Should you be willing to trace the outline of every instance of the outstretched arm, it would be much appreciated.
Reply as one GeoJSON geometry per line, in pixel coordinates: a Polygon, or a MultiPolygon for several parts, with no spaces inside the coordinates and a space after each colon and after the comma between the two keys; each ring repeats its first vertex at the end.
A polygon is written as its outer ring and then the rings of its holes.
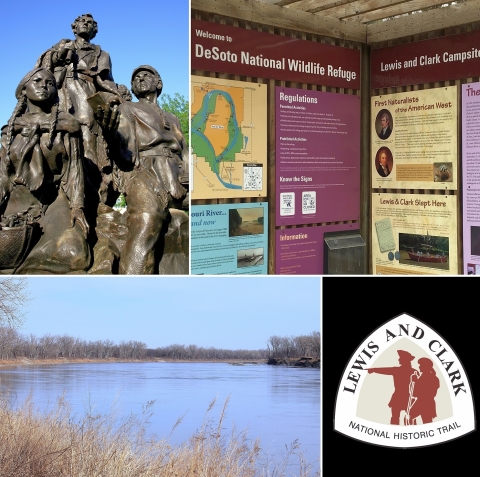
{"type": "Polygon", "coordinates": [[[394,375],[398,367],[384,367],[380,368],[369,368],[368,371],[369,374],[375,373],[387,375],[394,375]]]}

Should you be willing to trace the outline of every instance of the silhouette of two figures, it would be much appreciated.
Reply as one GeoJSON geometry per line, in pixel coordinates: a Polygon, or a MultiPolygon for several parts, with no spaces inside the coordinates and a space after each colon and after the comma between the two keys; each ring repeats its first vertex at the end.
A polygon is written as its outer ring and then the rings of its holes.
{"type": "Polygon", "coordinates": [[[412,362],[415,358],[412,354],[403,350],[397,350],[399,358],[398,359],[400,366],[392,367],[388,367],[368,368],[368,374],[374,373],[393,376],[395,390],[388,404],[391,409],[391,419],[389,423],[399,425],[401,414],[403,424],[408,425],[417,424],[418,417],[421,417],[423,423],[431,423],[436,416],[436,408],[435,397],[440,386],[440,382],[433,368],[433,362],[428,358],[419,358],[418,361],[420,372],[412,367],[412,362]]]}

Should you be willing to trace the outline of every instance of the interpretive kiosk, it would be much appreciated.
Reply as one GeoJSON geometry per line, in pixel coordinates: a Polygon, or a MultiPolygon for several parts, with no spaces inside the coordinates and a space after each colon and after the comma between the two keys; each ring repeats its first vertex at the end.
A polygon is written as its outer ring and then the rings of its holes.
{"type": "MultiPolygon", "coordinates": [[[[193,158],[192,225],[208,207],[223,207],[225,214],[256,204],[264,213],[264,229],[256,234],[259,243],[251,248],[261,249],[260,241],[266,240],[261,259],[267,264],[266,269],[252,267],[247,273],[294,274],[329,274],[325,261],[325,235],[334,232],[359,233],[366,246],[367,265],[345,273],[421,275],[426,274],[480,274],[479,155],[480,129],[478,125],[480,64],[479,0],[452,2],[429,0],[410,2],[377,2],[301,0],[235,0],[226,4],[218,0],[192,0],[191,63],[193,78],[192,116],[193,158]]],[[[192,255],[208,246],[214,235],[192,233],[192,255]]],[[[229,238],[212,257],[218,257],[238,239],[229,238]]],[[[236,269],[227,273],[246,273],[238,260],[236,269]]]]}
{"type": "Polygon", "coordinates": [[[222,234],[217,230],[204,231],[199,219],[215,200],[227,217],[247,209],[266,211],[262,221],[263,228],[256,230],[242,217],[237,218],[246,231],[241,238],[259,253],[240,257],[228,273],[323,274],[323,237],[326,230],[358,230],[360,217],[360,96],[360,45],[339,46],[314,35],[308,39],[295,35],[286,35],[248,23],[247,29],[232,18],[220,20],[215,16],[199,11],[208,3],[194,1],[191,26],[192,106],[191,118],[192,136],[192,273],[226,273],[219,258],[226,255],[226,250],[240,247],[239,237],[225,234],[225,242],[217,238],[222,234]],[[219,244],[209,260],[205,249],[214,250],[213,241],[219,244]],[[251,259],[261,255],[261,260],[251,259]]]}

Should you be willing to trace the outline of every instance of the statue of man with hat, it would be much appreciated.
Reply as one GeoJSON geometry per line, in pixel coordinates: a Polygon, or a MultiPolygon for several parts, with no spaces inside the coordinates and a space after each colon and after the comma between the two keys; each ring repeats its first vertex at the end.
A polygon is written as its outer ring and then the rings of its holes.
{"type": "Polygon", "coordinates": [[[414,356],[407,351],[401,350],[397,350],[400,366],[392,367],[388,367],[368,368],[368,374],[375,373],[393,376],[395,390],[388,404],[391,409],[391,419],[390,423],[398,425],[400,422],[400,414],[402,410],[407,410],[409,398],[409,389],[411,377],[415,370],[411,365],[414,356]]]}
{"type": "Polygon", "coordinates": [[[188,151],[178,118],[172,114],[164,111],[159,107],[157,100],[162,91],[163,83],[157,70],[150,65],[141,65],[133,71],[131,79],[131,89],[139,102],[126,101],[119,105],[98,106],[96,116],[103,129],[109,143],[115,163],[114,170],[114,188],[125,195],[128,212],[127,224],[128,232],[125,244],[121,253],[119,268],[120,274],[155,274],[155,251],[164,223],[169,219],[169,209],[185,197],[186,191],[179,181],[183,171],[183,163],[187,158],[188,151]]]}

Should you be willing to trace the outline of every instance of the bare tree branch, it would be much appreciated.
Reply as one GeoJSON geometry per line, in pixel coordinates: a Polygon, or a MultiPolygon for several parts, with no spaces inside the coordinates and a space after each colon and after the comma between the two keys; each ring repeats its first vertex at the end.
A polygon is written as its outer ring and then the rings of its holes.
{"type": "Polygon", "coordinates": [[[29,301],[31,300],[28,289],[28,283],[26,278],[16,278],[11,277],[7,278],[0,278],[0,326],[8,326],[14,328],[18,327],[24,323],[26,311],[24,311],[29,301]]]}

